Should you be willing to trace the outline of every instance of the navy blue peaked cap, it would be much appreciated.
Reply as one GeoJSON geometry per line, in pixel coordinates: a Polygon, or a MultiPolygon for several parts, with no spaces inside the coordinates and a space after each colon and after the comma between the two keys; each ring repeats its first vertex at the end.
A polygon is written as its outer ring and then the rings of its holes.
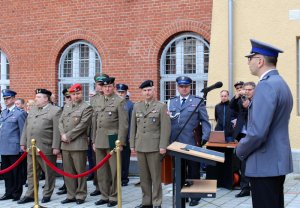
{"type": "Polygon", "coordinates": [[[186,76],[180,76],[176,78],[176,81],[178,85],[191,85],[192,83],[192,79],[190,77],[186,76]]]}
{"type": "Polygon", "coordinates": [[[116,84],[116,90],[119,91],[127,91],[128,90],[128,86],[125,84],[119,83],[121,84],[116,84]]]}
{"type": "Polygon", "coordinates": [[[250,39],[250,40],[252,47],[251,51],[249,55],[246,55],[246,57],[250,57],[256,54],[259,54],[272,57],[278,57],[279,52],[280,53],[284,53],[282,52],[284,51],[271,45],[254,39],[250,39]]]}
{"type": "Polygon", "coordinates": [[[4,89],[2,90],[3,98],[8,97],[15,97],[16,94],[18,94],[14,91],[8,89],[4,89]]]}

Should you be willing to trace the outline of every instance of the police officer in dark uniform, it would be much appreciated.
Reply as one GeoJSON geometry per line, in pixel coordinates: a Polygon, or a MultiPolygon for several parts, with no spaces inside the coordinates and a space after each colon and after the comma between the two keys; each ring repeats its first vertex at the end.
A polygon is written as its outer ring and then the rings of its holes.
{"type": "Polygon", "coordinates": [[[127,186],[129,181],[129,180],[128,176],[129,172],[130,159],[131,151],[129,143],[130,131],[130,127],[131,115],[134,103],[130,100],[129,101],[129,97],[127,94],[128,90],[128,86],[125,84],[117,84],[116,87],[116,91],[119,96],[124,98],[125,99],[125,103],[124,107],[127,112],[128,112],[129,122],[128,134],[126,140],[126,146],[123,147],[123,151],[121,152],[122,162],[122,174],[121,178],[122,182],[122,186],[127,186]]]}
{"type": "MultiPolygon", "coordinates": [[[[201,146],[205,144],[210,136],[211,126],[208,120],[208,116],[207,111],[204,104],[201,104],[187,124],[181,133],[178,138],[176,138],[179,132],[182,128],[191,114],[199,103],[201,99],[198,97],[190,94],[191,89],[192,79],[186,76],[181,76],[176,79],[177,84],[177,88],[180,95],[170,99],[168,102],[168,109],[171,120],[172,131],[171,132],[171,143],[175,140],[179,142],[192,145],[196,145],[193,133],[193,131],[201,122],[202,126],[202,141],[201,146]]],[[[192,161],[187,161],[187,168],[188,166],[187,177],[189,179],[200,179],[200,163],[192,161]]],[[[192,198],[189,204],[190,206],[194,206],[198,205],[200,198],[192,198]]]]}
{"type": "MultiPolygon", "coordinates": [[[[15,96],[17,93],[11,90],[6,89],[1,91],[2,92],[6,109],[1,113],[0,118],[0,151],[2,163],[1,164],[1,168],[4,169],[10,166],[16,162],[21,156],[20,149],[20,140],[27,114],[26,112],[16,107],[14,103],[15,101],[15,96]]],[[[22,186],[23,184],[22,166],[20,165],[4,175],[5,185],[5,193],[0,199],[1,200],[13,199],[13,201],[19,200],[23,190],[22,186]]]]}

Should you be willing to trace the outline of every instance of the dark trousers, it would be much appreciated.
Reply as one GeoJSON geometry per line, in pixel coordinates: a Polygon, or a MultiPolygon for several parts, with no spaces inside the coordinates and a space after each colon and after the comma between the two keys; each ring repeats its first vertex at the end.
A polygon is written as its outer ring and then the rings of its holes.
{"type": "MultiPolygon", "coordinates": [[[[201,163],[197,162],[186,160],[187,168],[187,179],[200,179],[200,164],[201,163]]],[[[200,200],[200,198],[190,198],[193,200],[200,200]]]]}
{"type": "Polygon", "coordinates": [[[129,145],[125,146],[124,145],[122,152],[121,150],[122,164],[122,175],[121,177],[122,183],[128,183],[129,181],[128,174],[129,176],[129,170],[130,160],[131,150],[129,146],[129,145]]]}
{"type": "Polygon", "coordinates": [[[284,195],[283,191],[284,187],[283,187],[285,179],[285,176],[278,176],[276,177],[250,177],[251,190],[252,194],[252,200],[253,208],[284,208],[284,195]]]}
{"type": "Polygon", "coordinates": [[[241,190],[246,190],[250,191],[250,181],[249,177],[245,176],[246,162],[244,159],[242,162],[241,160],[241,175],[240,184],[241,190]]]}
{"type": "MultiPolygon", "coordinates": [[[[5,174],[4,173],[5,187],[5,195],[11,196],[14,198],[20,198],[21,194],[22,196],[23,186],[23,178],[26,178],[26,175],[22,175],[23,171],[22,168],[24,168],[20,165],[19,165],[9,172],[5,174]]],[[[2,170],[6,168],[7,168],[13,164],[20,158],[21,154],[17,154],[19,155],[1,155],[1,161],[2,159],[1,168],[2,170]]]]}
{"type": "MultiPolygon", "coordinates": [[[[91,141],[89,141],[89,143],[87,153],[88,162],[89,166],[89,170],[93,168],[95,165],[95,159],[93,153],[94,151],[93,150],[91,141]]],[[[90,174],[94,175],[93,173],[90,174]]]]}

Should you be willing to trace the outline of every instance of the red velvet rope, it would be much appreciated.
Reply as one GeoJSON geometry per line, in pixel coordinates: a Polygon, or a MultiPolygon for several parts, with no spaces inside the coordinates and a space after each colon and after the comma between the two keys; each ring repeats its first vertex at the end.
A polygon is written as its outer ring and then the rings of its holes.
{"type": "Polygon", "coordinates": [[[106,157],[102,160],[95,166],[91,169],[83,173],[75,175],[65,172],[61,170],[51,163],[48,159],[44,154],[42,151],[38,150],[40,157],[45,161],[48,166],[56,172],[60,174],[61,175],[71,178],[78,178],[86,176],[95,171],[99,168],[104,165],[104,163],[108,161],[108,160],[111,156],[111,154],[107,154],[106,157]]]}
{"type": "Polygon", "coordinates": [[[13,164],[9,167],[0,171],[0,174],[4,174],[10,171],[20,164],[25,158],[26,157],[28,153],[26,152],[24,152],[20,158],[13,164]]]}

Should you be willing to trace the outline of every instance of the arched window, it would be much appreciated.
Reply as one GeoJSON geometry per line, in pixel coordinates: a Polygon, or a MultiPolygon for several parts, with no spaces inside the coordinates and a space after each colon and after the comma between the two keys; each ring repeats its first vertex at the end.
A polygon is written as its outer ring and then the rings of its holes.
{"type": "Polygon", "coordinates": [[[79,41],[74,43],[66,48],[62,54],[59,64],[59,75],[58,79],[59,99],[59,105],[62,106],[63,104],[63,96],[61,93],[63,89],[68,88],[75,83],[80,83],[83,88],[83,96],[85,101],[89,101],[89,92],[94,90],[94,82],[93,78],[96,73],[100,73],[102,69],[102,64],[100,56],[96,48],[89,43],[84,41],[79,41]]]}
{"type": "MultiPolygon", "coordinates": [[[[0,84],[1,90],[5,89],[9,89],[10,82],[10,78],[9,74],[10,74],[9,62],[5,53],[1,50],[0,51],[0,73],[1,71],[0,78],[0,84]]],[[[1,103],[2,107],[4,105],[4,101],[1,92],[1,103]]]]}
{"type": "Polygon", "coordinates": [[[160,83],[160,97],[161,101],[165,101],[177,95],[178,93],[176,89],[176,78],[181,75],[185,75],[190,77],[193,81],[191,89],[191,94],[196,95],[200,95],[200,91],[207,85],[208,72],[209,54],[209,45],[202,37],[197,34],[193,33],[185,33],[176,37],[169,42],[164,49],[161,56],[160,69],[161,80],[160,83]]]}

